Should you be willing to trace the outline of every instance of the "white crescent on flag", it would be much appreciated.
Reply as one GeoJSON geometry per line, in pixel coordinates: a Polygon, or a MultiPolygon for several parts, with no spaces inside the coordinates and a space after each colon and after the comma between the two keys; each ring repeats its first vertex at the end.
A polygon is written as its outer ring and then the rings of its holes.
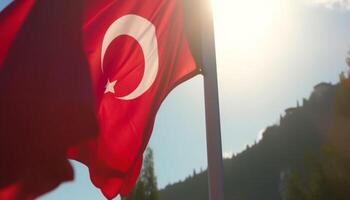
{"type": "Polygon", "coordinates": [[[137,98],[143,94],[151,87],[155,80],[157,76],[159,65],[158,49],[158,45],[155,26],[148,20],[140,16],[130,14],[122,17],[113,22],[105,33],[102,45],[101,60],[101,69],[103,72],[103,61],[106,51],[113,40],[122,35],[126,35],[130,36],[136,40],[139,44],[143,52],[145,65],[144,73],[141,81],[134,91],[127,95],[122,97],[117,97],[118,99],[127,100],[131,100],[137,98]]]}

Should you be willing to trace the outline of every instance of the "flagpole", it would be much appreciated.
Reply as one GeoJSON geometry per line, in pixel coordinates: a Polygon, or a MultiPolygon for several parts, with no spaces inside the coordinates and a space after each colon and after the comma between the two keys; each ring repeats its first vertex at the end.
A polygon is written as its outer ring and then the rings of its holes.
{"type": "Polygon", "coordinates": [[[224,200],[224,189],[223,170],[222,149],[221,138],[220,115],[219,105],[218,88],[217,72],[214,31],[212,8],[210,5],[210,0],[208,0],[208,6],[204,6],[204,10],[205,20],[201,20],[201,46],[203,70],[205,103],[206,125],[207,150],[208,170],[209,200],[224,200]]]}

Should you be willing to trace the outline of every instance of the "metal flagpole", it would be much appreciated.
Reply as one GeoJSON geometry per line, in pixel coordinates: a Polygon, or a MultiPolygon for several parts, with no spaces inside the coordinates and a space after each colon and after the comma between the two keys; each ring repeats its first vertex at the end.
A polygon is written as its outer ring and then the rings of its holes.
{"type": "Polygon", "coordinates": [[[201,66],[204,79],[205,106],[206,118],[207,146],[208,169],[209,200],[224,200],[223,189],[223,166],[221,140],[218,88],[216,65],[216,59],[214,35],[213,14],[211,4],[211,0],[183,0],[185,19],[185,24],[187,36],[189,39],[191,50],[199,66],[201,66]]]}
{"type": "Polygon", "coordinates": [[[203,13],[202,17],[206,20],[201,20],[201,37],[202,49],[201,47],[204,82],[205,107],[206,119],[206,126],[208,169],[209,199],[212,200],[224,200],[223,189],[223,167],[222,152],[221,137],[220,118],[217,75],[214,30],[212,7],[210,5],[210,0],[207,0],[208,3],[202,8],[203,13]]]}

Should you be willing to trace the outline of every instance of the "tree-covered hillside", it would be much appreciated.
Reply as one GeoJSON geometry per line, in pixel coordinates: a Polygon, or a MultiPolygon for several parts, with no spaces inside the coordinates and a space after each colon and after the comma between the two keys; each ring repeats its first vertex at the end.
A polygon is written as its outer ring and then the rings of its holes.
{"type": "MultiPolygon", "coordinates": [[[[334,85],[327,83],[321,83],[315,86],[313,91],[309,98],[304,100],[294,108],[286,109],[285,114],[280,117],[280,123],[266,128],[262,140],[229,159],[224,160],[225,200],[280,200],[289,199],[290,192],[288,192],[293,173],[307,171],[307,163],[309,158],[318,157],[321,153],[325,146],[331,145],[331,142],[342,143],[345,149],[347,144],[342,138],[349,138],[349,127],[344,126],[344,124],[350,124],[349,117],[350,109],[349,80],[342,75],[341,78],[341,83],[334,85]]],[[[189,177],[184,181],[168,186],[161,191],[161,200],[208,200],[207,171],[189,177]]]]}

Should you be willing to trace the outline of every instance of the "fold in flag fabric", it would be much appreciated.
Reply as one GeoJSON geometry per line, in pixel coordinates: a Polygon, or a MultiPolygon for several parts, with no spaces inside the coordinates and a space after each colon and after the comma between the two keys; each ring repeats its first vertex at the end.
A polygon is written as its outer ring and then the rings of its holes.
{"type": "Polygon", "coordinates": [[[85,140],[96,137],[98,133],[98,123],[88,62],[83,47],[82,29],[83,17],[83,0],[52,0],[48,1],[18,0],[9,5],[0,15],[0,158],[0,199],[12,200],[32,199],[53,189],[62,182],[73,178],[73,170],[67,159],[67,149],[85,140]]]}
{"type": "Polygon", "coordinates": [[[88,0],[86,4],[86,9],[84,25],[84,47],[90,64],[91,74],[97,102],[97,112],[101,130],[98,138],[87,142],[71,149],[70,153],[71,157],[84,163],[89,167],[91,178],[94,184],[101,189],[104,195],[109,199],[114,197],[118,194],[125,196],[131,191],[138,177],[142,164],[143,154],[151,135],[157,111],[168,93],[177,85],[198,73],[199,71],[191,54],[185,32],[182,1],[176,0],[145,0],[141,1],[133,0],[112,0],[98,1],[88,0]]]}
{"type": "Polygon", "coordinates": [[[61,182],[72,178],[72,172],[66,153],[69,148],[69,157],[84,163],[89,167],[92,182],[110,199],[119,194],[125,196],[130,192],[136,181],[142,165],[143,154],[151,135],[156,114],[162,102],[170,91],[178,84],[199,73],[189,48],[184,28],[183,8],[180,0],[146,0],[142,1],[102,0],[90,0],[80,1],[60,0],[40,1],[31,0],[23,1],[17,0],[0,14],[0,37],[3,42],[0,48],[0,166],[0,197],[18,199],[33,198],[54,188],[61,182]],[[96,116],[100,127],[100,132],[96,136],[97,128],[96,116]]]}
{"type": "Polygon", "coordinates": [[[0,31],[1,41],[6,41],[0,48],[0,164],[0,189],[0,194],[19,199],[35,197],[54,188],[61,182],[72,178],[72,171],[67,159],[67,149],[69,158],[76,159],[89,167],[92,182],[110,199],[119,194],[125,196],[130,192],[138,177],[142,164],[143,154],[151,135],[157,111],[168,93],[178,84],[199,73],[188,44],[184,21],[183,7],[181,0],[75,0],[25,1],[18,0],[11,4],[0,16],[0,31]],[[100,129],[96,135],[98,124],[100,129]]]}

